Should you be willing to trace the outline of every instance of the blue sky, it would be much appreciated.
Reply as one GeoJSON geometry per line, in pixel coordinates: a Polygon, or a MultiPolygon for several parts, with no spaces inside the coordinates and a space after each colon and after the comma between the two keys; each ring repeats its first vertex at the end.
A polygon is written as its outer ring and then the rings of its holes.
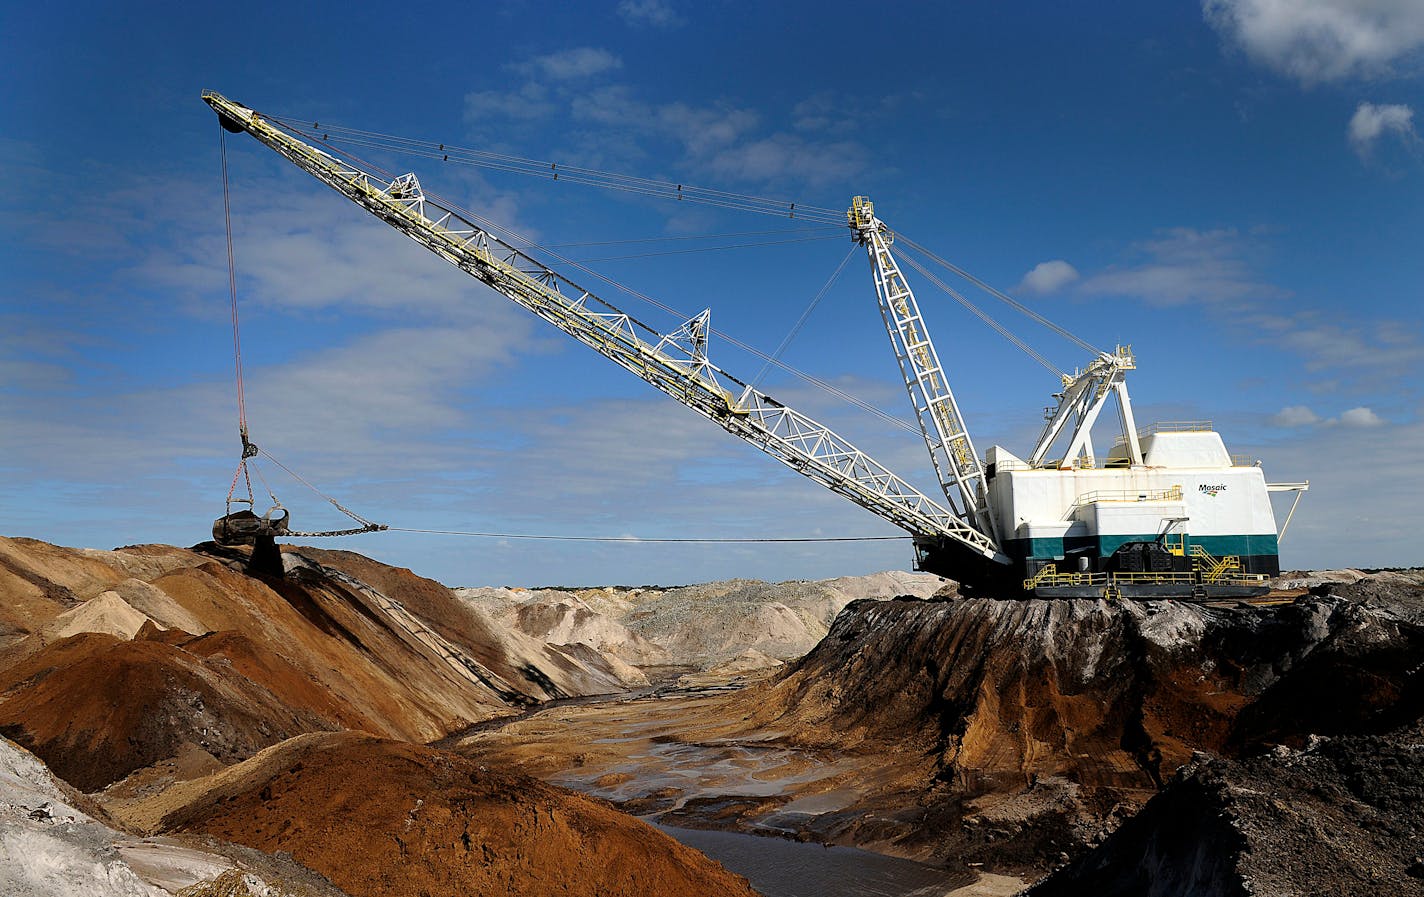
{"type": "MultiPolygon", "coordinates": [[[[379,10],[332,4],[142,4],[10,5],[0,16],[0,267],[0,532],[79,546],[198,542],[220,511],[237,453],[217,126],[198,93],[209,87],[265,112],[833,208],[868,194],[887,223],[1099,345],[1132,344],[1141,366],[1131,381],[1139,420],[1213,420],[1232,451],[1260,456],[1270,480],[1313,482],[1281,550],[1287,567],[1417,565],[1424,517],[1424,338],[1419,321],[1424,229],[1424,8],[1412,0],[1214,0],[1174,3],[906,4],[872,13],[861,3],[607,2],[413,5],[379,10]]],[[[244,136],[228,140],[248,408],[255,442],[356,511],[392,526],[543,534],[731,538],[896,534],[887,524],[762,457],[394,233],[244,136]]],[[[778,344],[852,247],[845,231],[416,159],[379,158],[462,204],[689,315],[711,306],[716,328],[767,352],[778,344]],[[776,241],[718,252],[672,250],[776,241]],[[660,239],[783,231],[717,240],[660,239]]],[[[631,583],[830,576],[907,566],[908,544],[706,545],[543,543],[390,533],[330,541],[456,584],[631,583]]],[[[1027,452],[1056,380],[929,285],[913,279],[976,443],[1027,452]]],[[[786,361],[904,419],[910,413],[877,312],[868,262],[857,252],[785,354],[786,361]]],[[[777,371],[764,389],[838,429],[904,477],[926,485],[929,463],[918,439],[777,371]]],[[[271,466],[263,468],[299,528],[342,527],[345,518],[271,466]]],[[[973,292],[972,296],[1062,369],[1086,362],[1078,349],[973,292]]],[[[607,297],[664,331],[679,321],[609,288],[607,297]]],[[[748,378],[761,362],[714,340],[713,360],[748,378]]]]}

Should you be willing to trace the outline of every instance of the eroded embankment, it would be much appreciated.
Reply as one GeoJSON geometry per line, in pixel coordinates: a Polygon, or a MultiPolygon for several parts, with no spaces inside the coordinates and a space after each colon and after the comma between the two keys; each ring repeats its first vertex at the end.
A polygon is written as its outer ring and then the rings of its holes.
{"type": "Polygon", "coordinates": [[[1225,609],[1170,602],[1135,603],[966,600],[857,603],[843,613],[826,639],[776,684],[758,693],[742,695],[729,712],[744,711],[746,731],[777,730],[787,744],[899,756],[922,784],[918,794],[901,793],[906,811],[891,819],[875,811],[894,795],[868,796],[835,816],[809,823],[822,836],[1025,870],[1050,868],[1082,845],[1094,843],[1157,790],[1196,750],[1227,757],[1248,756],[1271,744],[1302,745],[1310,735],[1378,734],[1421,715],[1419,659],[1424,654],[1424,591],[1417,576],[1380,574],[1349,586],[1325,586],[1291,606],[1225,609]]]}
{"type": "Polygon", "coordinates": [[[1300,747],[1311,737],[1384,732],[1421,714],[1418,660],[1424,647],[1424,592],[1418,577],[1378,573],[1353,584],[1323,585],[1294,604],[1270,607],[1208,607],[1170,602],[907,600],[853,603],[839,616],[826,639],[776,681],[732,694],[556,708],[460,740],[458,750],[584,790],[673,825],[752,830],[865,847],[903,856],[1039,876],[1099,841],[1152,797],[1198,751],[1229,758],[1249,757],[1275,744],[1300,747]]]}

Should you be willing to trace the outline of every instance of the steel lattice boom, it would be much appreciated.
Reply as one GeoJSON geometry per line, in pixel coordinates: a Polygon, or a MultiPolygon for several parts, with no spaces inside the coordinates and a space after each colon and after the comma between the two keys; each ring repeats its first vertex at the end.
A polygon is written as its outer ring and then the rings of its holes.
{"type": "Polygon", "coordinates": [[[948,382],[948,378],[921,315],[915,295],[901,272],[889,247],[893,238],[885,224],[874,216],[873,204],[856,196],[847,217],[856,240],[866,246],[871,261],[880,310],[941,486],[947,498],[961,513],[962,518],[984,533],[993,533],[993,524],[985,504],[983,469],[948,382]]]}
{"type": "Polygon", "coordinates": [[[229,131],[246,131],[294,164],[441,257],[718,425],[802,474],[912,534],[920,544],[947,540],[979,557],[1003,564],[1009,563],[992,538],[920,492],[832,430],[725,373],[706,357],[707,312],[701,313],[670,335],[659,334],[433,199],[426,197],[413,173],[388,181],[308,144],[252,110],[210,91],[202,95],[229,131]]]}

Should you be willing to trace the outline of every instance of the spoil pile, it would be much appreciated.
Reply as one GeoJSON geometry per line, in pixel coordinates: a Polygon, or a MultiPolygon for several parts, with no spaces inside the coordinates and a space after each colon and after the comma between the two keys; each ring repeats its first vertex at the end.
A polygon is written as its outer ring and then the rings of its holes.
{"type": "Polygon", "coordinates": [[[1424,579],[1417,574],[1380,573],[1347,584],[1323,585],[1291,606],[1217,608],[1171,602],[949,600],[860,602],[847,607],[824,640],[770,689],[740,694],[725,715],[749,717],[740,732],[778,731],[781,741],[795,746],[901,758],[898,773],[848,805],[802,824],[812,837],[920,856],[982,863],[1004,870],[1043,872],[1097,841],[1155,794],[1197,750],[1239,759],[1276,743],[1301,748],[1311,736],[1380,734],[1418,717],[1423,694],[1418,658],[1424,654],[1424,579]]]}
{"type": "Polygon", "coordinates": [[[618,669],[597,655],[560,651],[489,623],[437,583],[345,552],[285,551],[286,576],[267,579],[246,574],[243,553],[209,544],[190,550],[151,545],[104,551],[62,548],[27,539],[0,539],[0,732],[36,752],[76,786],[93,791],[158,763],[193,771],[238,761],[258,750],[299,733],[349,728],[422,743],[549,698],[620,691],[627,686],[618,669]]]}
{"type": "Polygon", "coordinates": [[[1418,839],[1424,828],[1424,728],[1417,725],[1388,735],[1316,739],[1300,752],[1281,745],[1267,753],[1238,761],[1200,757],[1179,771],[1167,788],[1098,847],[1051,875],[1028,892],[1031,897],[1070,897],[1089,893],[1106,897],[1164,897],[1185,893],[1205,897],[1244,897],[1254,893],[1356,897],[1424,895],[1424,861],[1418,839]]]}
{"type": "Polygon", "coordinates": [[[700,854],[608,806],[522,776],[495,770],[445,751],[350,733],[305,736],[276,746],[231,769],[185,785],[131,810],[132,818],[165,828],[205,834],[265,851],[285,851],[355,897],[388,897],[425,893],[530,896],[582,893],[620,897],[697,894],[712,897],[755,897],[748,884],[700,854]]]}

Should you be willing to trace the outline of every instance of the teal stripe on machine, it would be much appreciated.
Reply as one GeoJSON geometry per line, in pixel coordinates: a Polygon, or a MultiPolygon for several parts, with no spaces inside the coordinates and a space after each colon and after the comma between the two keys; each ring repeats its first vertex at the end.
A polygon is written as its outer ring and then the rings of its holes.
{"type": "Polygon", "coordinates": [[[1277,536],[1273,534],[1256,534],[1250,535],[1189,536],[1189,544],[1200,545],[1203,550],[1216,557],[1231,555],[1246,556],[1275,555],[1279,553],[1277,536]]]}
{"type": "MultiPolygon", "coordinates": [[[[1124,544],[1131,542],[1148,542],[1157,540],[1157,534],[1115,535],[1106,537],[1042,538],[1011,540],[1008,546],[1011,553],[1021,557],[1041,559],[1062,559],[1068,550],[1090,549],[1106,558],[1124,544]]],[[[1198,545],[1209,554],[1219,557],[1230,555],[1247,556],[1278,555],[1278,540],[1275,534],[1250,534],[1242,535],[1188,536],[1188,545],[1198,545]]]]}

